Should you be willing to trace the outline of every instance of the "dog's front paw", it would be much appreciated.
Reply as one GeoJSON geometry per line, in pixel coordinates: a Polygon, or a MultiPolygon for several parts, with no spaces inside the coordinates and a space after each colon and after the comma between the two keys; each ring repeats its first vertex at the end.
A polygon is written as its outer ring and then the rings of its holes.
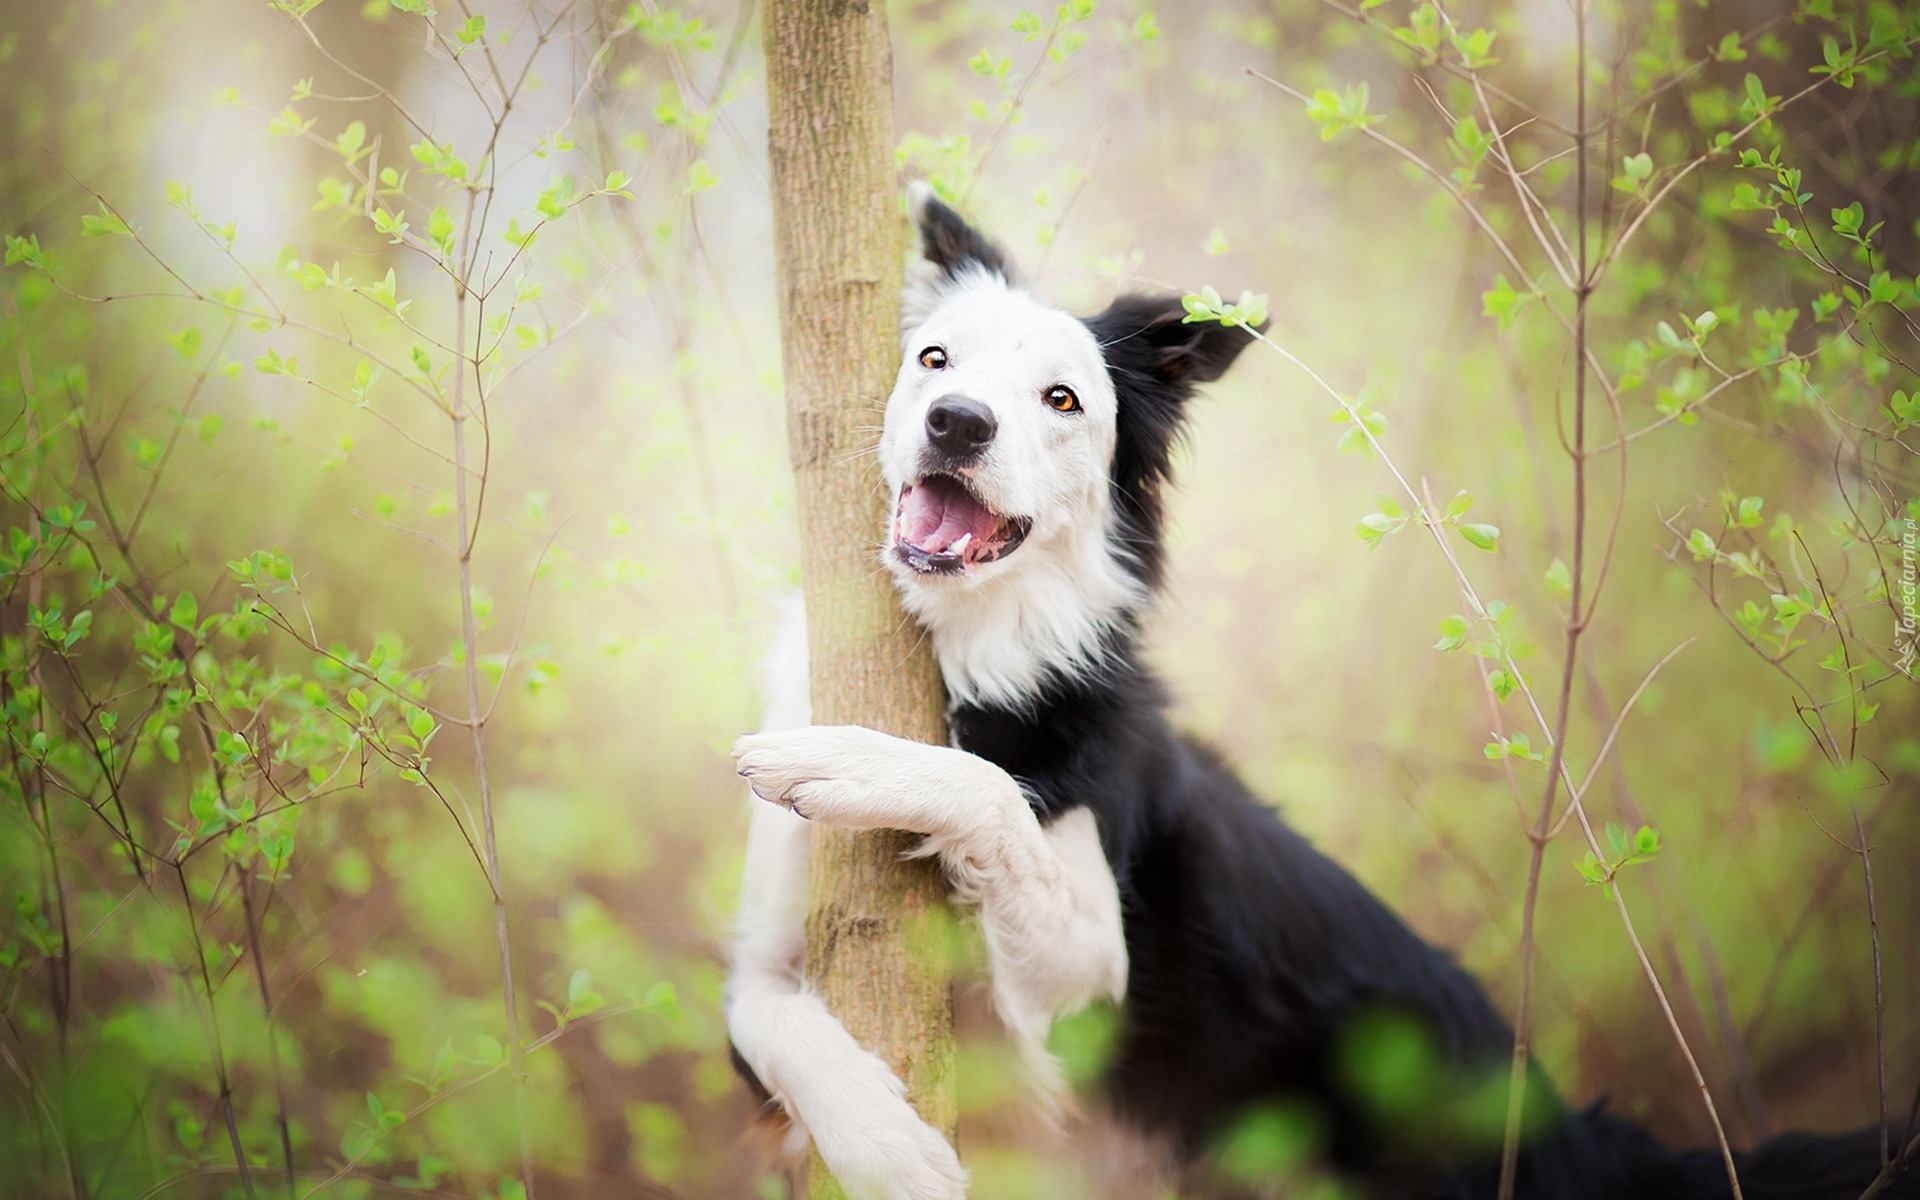
{"type": "Polygon", "coordinates": [[[979,802],[981,760],[945,748],[923,745],[857,726],[814,726],[742,737],[733,747],[738,770],[758,797],[825,824],[856,829],[890,828],[925,834],[950,832],[969,804],[979,802]]]}
{"type": "Polygon", "coordinates": [[[894,1100],[893,1111],[870,1113],[873,1118],[856,1126],[843,1126],[833,1131],[814,1130],[814,1137],[823,1161],[852,1200],[965,1200],[968,1176],[945,1137],[919,1118],[903,1100],[894,1100]]]}
{"type": "Polygon", "coordinates": [[[911,789],[909,758],[923,747],[858,726],[812,726],[743,737],[733,747],[738,771],[758,797],[809,819],[843,827],[911,829],[909,814],[886,798],[911,789]]]}

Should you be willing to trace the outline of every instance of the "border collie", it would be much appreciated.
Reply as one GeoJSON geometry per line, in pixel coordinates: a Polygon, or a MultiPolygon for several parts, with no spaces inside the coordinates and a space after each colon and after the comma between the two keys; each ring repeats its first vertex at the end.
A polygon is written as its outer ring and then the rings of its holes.
{"type": "MultiPolygon", "coordinates": [[[[1162,500],[1173,444],[1196,386],[1218,378],[1253,339],[1247,329],[1187,322],[1177,297],[1129,295],[1082,321],[1023,291],[1004,252],[918,184],[909,193],[923,258],[905,292],[903,362],[886,411],[878,458],[894,506],[882,553],[907,610],[929,631],[950,699],[951,747],[913,743],[863,728],[810,726],[804,658],[788,657],[762,731],[737,742],[737,766],[755,795],[740,935],[726,1009],[737,1062],[856,1198],[947,1200],[964,1196],[967,1177],[951,1145],[916,1115],[889,1069],[854,1040],[801,980],[810,823],[917,833],[983,926],[995,1007],[1044,1079],[1054,1066],[1043,1045],[1053,1019],[1104,998],[1118,1004],[1118,1024],[1102,1086],[1114,1115],[1194,1161],[1262,1107],[1310,1115],[1328,1165],[1370,1196],[1494,1197],[1514,1034],[1475,981],[1257,801],[1212,751],[1176,733],[1139,646],[1142,614],[1162,576],[1162,500]],[[1400,1065],[1383,1077],[1366,1056],[1385,1054],[1400,1065]]],[[[1676,1151],[1600,1106],[1570,1112],[1535,1073],[1515,1195],[1560,1200],[1730,1196],[1718,1150],[1676,1151]]],[[[1746,1197],[1854,1200],[1880,1168],[1872,1135],[1822,1139],[1790,1135],[1736,1157],[1746,1197]]],[[[1911,1175],[1883,1195],[1916,1196],[1911,1175]]]]}

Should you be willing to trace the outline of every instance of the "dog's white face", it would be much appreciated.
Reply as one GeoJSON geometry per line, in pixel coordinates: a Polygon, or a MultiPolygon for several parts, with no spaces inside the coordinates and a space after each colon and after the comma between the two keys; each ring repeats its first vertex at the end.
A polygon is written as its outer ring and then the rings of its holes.
{"type": "Polygon", "coordinates": [[[1110,472],[1117,418],[1115,394],[1099,347],[1085,324],[984,272],[974,272],[942,289],[929,314],[906,332],[900,373],[887,407],[879,458],[894,504],[887,560],[904,589],[971,588],[1055,554],[1077,535],[1106,532],[1110,524],[1110,472]]]}
{"type": "Polygon", "coordinates": [[[929,631],[950,695],[959,702],[1025,707],[1051,685],[1096,671],[1118,643],[1113,634],[1143,606],[1160,569],[1160,487],[1170,472],[1170,449],[1193,387],[1218,377],[1251,338],[1245,330],[1189,325],[1178,297],[1127,295],[1085,321],[1040,302],[1020,286],[1004,252],[917,183],[908,196],[924,259],[905,292],[902,366],[885,415],[878,455],[892,504],[882,557],[899,587],[904,607],[929,631]]]}
{"type": "Polygon", "coordinates": [[[1101,345],[1085,322],[1040,302],[1013,282],[1002,252],[918,186],[909,198],[927,260],[908,285],[901,369],[885,416],[878,457],[892,502],[882,557],[900,589],[904,606],[929,630],[951,696],[961,700],[1022,704],[1052,675],[1075,675],[1096,663],[1113,622],[1145,601],[1145,587],[1125,565],[1115,523],[1111,473],[1118,420],[1116,392],[1101,345]]]}

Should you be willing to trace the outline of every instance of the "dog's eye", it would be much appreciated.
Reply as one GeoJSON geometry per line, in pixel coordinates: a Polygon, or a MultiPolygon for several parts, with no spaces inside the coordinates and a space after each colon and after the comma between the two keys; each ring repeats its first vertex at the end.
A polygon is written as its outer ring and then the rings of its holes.
{"type": "Polygon", "coordinates": [[[938,370],[943,369],[947,366],[948,360],[946,353],[943,349],[937,346],[931,346],[922,350],[917,358],[921,366],[930,370],[938,370]]]}
{"type": "Polygon", "coordinates": [[[1064,385],[1055,385],[1046,393],[1046,402],[1055,410],[1062,413],[1070,413],[1079,411],[1081,407],[1079,400],[1073,391],[1064,385]]]}

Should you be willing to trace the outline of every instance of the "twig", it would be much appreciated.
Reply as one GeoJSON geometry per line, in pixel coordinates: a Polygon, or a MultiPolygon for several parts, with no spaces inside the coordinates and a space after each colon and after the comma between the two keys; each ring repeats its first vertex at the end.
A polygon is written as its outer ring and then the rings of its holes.
{"type": "MultiPolygon", "coordinates": [[[[1582,612],[1585,579],[1586,465],[1587,305],[1595,284],[1588,267],[1587,217],[1588,173],[1586,0],[1575,0],[1576,41],[1575,222],[1576,239],[1574,336],[1573,499],[1569,608],[1565,624],[1565,644],[1558,714],[1551,739],[1550,758],[1539,810],[1529,837],[1530,849],[1522,911],[1520,953],[1520,987],[1497,1198],[1512,1200],[1516,1181],[1531,1040],[1534,934],[1540,880],[1554,802],[1564,762],[1564,741],[1571,710],[1571,697],[1585,617],[1582,612]]],[[[1570,794],[1569,812],[1581,812],[1577,795],[1570,794]]],[[[1634,937],[1635,948],[1651,978],[1652,970],[1634,937]]]]}
{"type": "Polygon", "coordinates": [[[1888,1106],[1884,995],[1882,960],[1875,893],[1869,843],[1857,806],[1852,813],[1858,843],[1857,852],[1861,860],[1865,889],[1874,978],[1875,1055],[1878,1109],[1879,1155],[1883,1168],[1891,1164],[1889,1112],[1888,1106]]]}

